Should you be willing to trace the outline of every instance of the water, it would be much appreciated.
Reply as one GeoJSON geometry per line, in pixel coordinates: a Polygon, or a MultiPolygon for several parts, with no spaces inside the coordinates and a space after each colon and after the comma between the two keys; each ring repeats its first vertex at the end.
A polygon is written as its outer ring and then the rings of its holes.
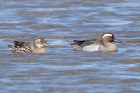
{"type": "Polygon", "coordinates": [[[140,69],[140,40],[140,11],[139,13],[140,6],[140,0],[97,0],[46,0],[6,0],[8,1],[2,0],[0,2],[0,44],[1,42],[0,49],[0,92],[3,93],[140,93],[140,75],[139,73],[140,69]],[[66,43],[72,43],[76,39],[80,40],[85,39],[94,39],[92,38],[100,39],[103,32],[110,32],[114,34],[117,39],[124,43],[115,43],[119,51],[115,53],[99,52],[87,52],[75,51],[66,43]],[[7,45],[12,43],[15,40],[31,42],[37,37],[42,37],[46,40],[48,44],[52,45],[55,48],[46,48],[48,52],[46,55],[41,54],[15,54],[10,51],[7,47],[7,45]]]}

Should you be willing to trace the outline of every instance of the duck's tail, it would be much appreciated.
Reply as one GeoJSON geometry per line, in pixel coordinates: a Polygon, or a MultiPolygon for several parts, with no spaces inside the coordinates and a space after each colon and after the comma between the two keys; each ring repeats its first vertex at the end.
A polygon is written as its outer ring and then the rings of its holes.
{"type": "Polygon", "coordinates": [[[11,45],[8,45],[8,48],[13,52],[15,52],[15,46],[11,45]]]}
{"type": "Polygon", "coordinates": [[[72,48],[73,46],[74,51],[81,51],[82,49],[80,46],[74,43],[68,43],[72,48]]]}

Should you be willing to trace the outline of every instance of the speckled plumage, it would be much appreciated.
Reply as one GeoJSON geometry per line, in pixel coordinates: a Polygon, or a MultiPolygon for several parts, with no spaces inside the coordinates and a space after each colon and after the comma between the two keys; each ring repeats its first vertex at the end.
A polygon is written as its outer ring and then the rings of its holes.
{"type": "Polygon", "coordinates": [[[42,38],[37,38],[33,43],[29,43],[25,42],[14,41],[14,45],[8,45],[8,48],[14,53],[43,53],[43,54],[47,53],[47,50],[43,47],[47,46],[45,47],[52,47],[46,43],[46,41],[42,38]]]}

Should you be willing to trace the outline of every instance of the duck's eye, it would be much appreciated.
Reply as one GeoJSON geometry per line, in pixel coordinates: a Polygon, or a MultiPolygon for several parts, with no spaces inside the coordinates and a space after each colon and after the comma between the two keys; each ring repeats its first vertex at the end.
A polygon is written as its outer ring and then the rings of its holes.
{"type": "Polygon", "coordinates": [[[43,40],[39,41],[42,43],[43,43],[43,40]]]}
{"type": "Polygon", "coordinates": [[[45,41],[43,40],[39,41],[42,43],[45,43],[45,41]]]}

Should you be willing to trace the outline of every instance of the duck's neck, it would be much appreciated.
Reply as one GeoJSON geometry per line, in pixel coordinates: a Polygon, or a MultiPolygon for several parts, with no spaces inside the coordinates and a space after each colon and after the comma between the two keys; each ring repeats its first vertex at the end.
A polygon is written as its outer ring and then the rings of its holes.
{"type": "Polygon", "coordinates": [[[38,53],[36,54],[41,53],[45,53],[43,54],[47,53],[47,50],[46,49],[41,47],[40,48],[36,47],[33,43],[31,47],[31,48],[33,52],[34,53],[38,53]]]}
{"type": "Polygon", "coordinates": [[[37,53],[43,53],[43,54],[47,53],[47,50],[44,48],[34,48],[36,49],[32,52],[39,54],[37,53]]]}
{"type": "Polygon", "coordinates": [[[113,44],[109,42],[105,42],[107,43],[103,43],[99,48],[100,51],[111,52],[117,52],[117,48],[116,45],[113,44]]]}

